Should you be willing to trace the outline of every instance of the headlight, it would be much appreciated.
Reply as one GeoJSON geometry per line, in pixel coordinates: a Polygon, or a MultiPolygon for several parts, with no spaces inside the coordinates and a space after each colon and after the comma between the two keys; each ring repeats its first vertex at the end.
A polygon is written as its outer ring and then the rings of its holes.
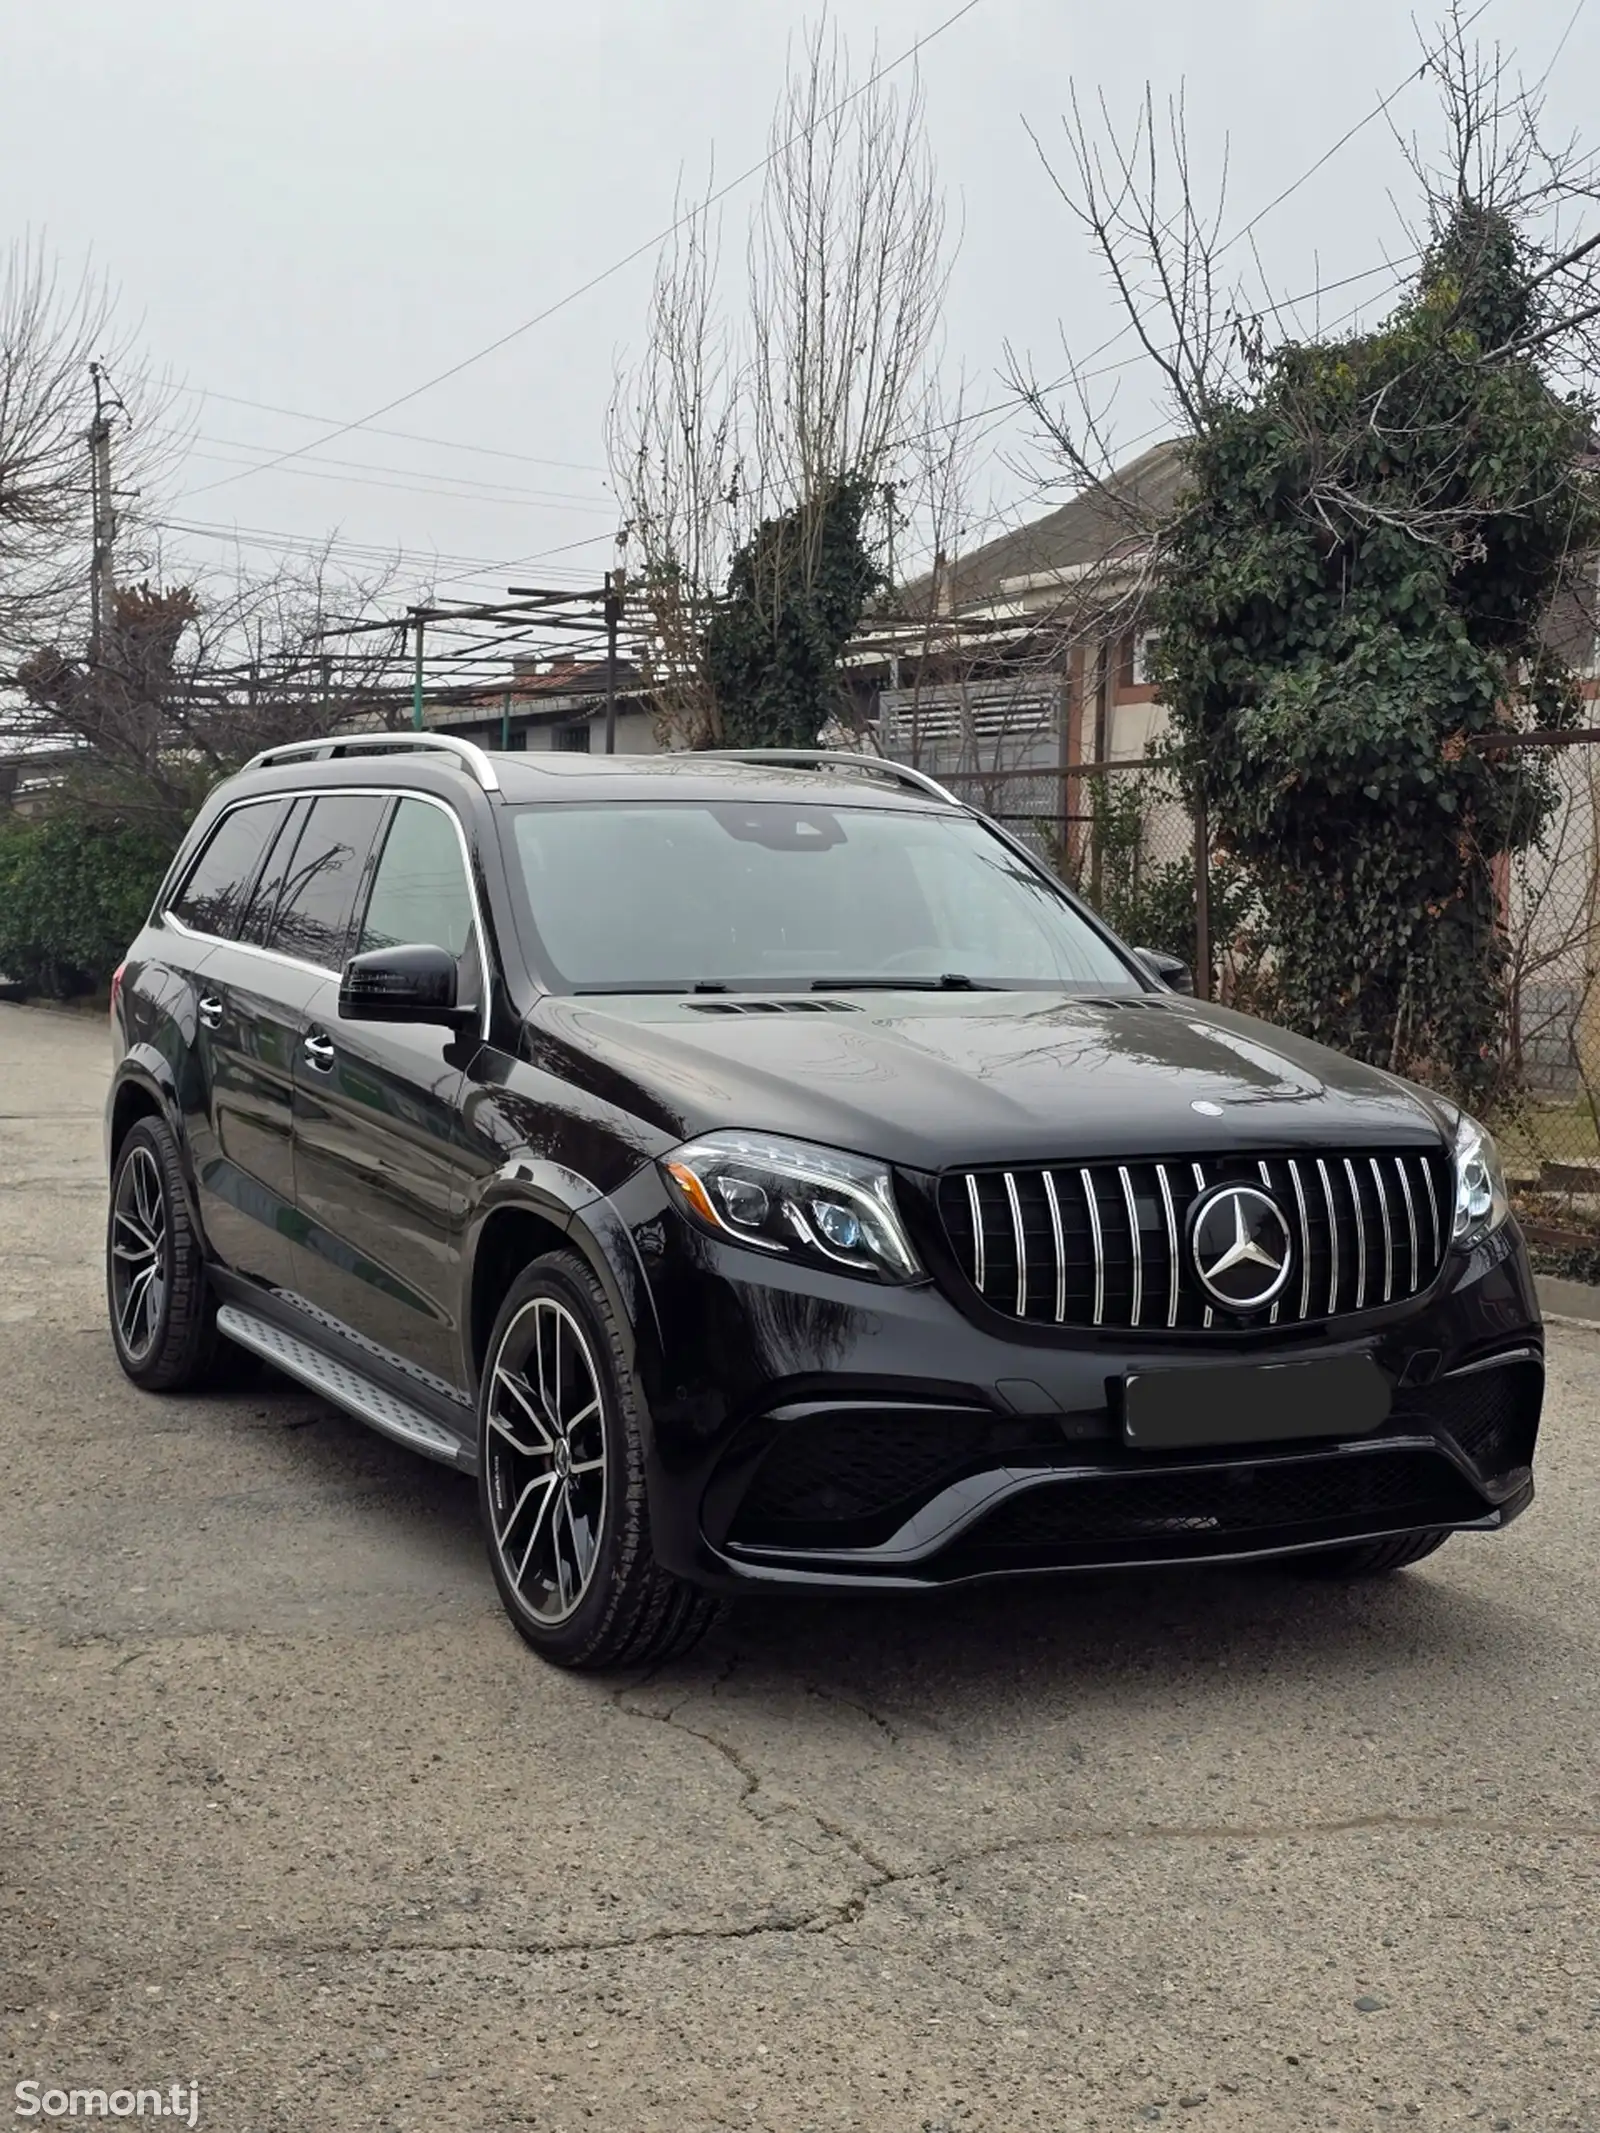
{"type": "Polygon", "coordinates": [[[717,1132],[683,1145],[660,1165],[679,1206],[696,1225],[723,1240],[884,1282],[903,1283],[919,1279],[923,1271],[899,1219],[887,1166],[873,1160],[806,1143],[740,1132],[717,1132]]]}
{"type": "Polygon", "coordinates": [[[1456,1193],[1451,1242],[1462,1249],[1483,1240],[1505,1222],[1510,1209],[1502,1166],[1493,1138],[1483,1126],[1464,1113],[1459,1117],[1454,1148],[1456,1193]]]}

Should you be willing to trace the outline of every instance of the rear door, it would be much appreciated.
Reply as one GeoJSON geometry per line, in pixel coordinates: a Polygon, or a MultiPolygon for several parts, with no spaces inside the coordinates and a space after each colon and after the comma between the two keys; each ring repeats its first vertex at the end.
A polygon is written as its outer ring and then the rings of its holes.
{"type": "Polygon", "coordinates": [[[286,1092],[280,1101],[281,1120],[274,1134],[270,1085],[263,1057],[263,1005],[297,983],[292,972],[278,972],[267,958],[250,959],[235,938],[273,850],[289,823],[291,805],[280,797],[244,802],[224,813],[170,905],[166,917],[197,957],[194,1102],[187,1115],[202,1225],[212,1252],[227,1267],[273,1283],[288,1278],[287,1238],[282,1226],[292,1186],[286,1092]]]}
{"type": "MultiPolygon", "coordinates": [[[[378,1346],[389,1360],[458,1391],[462,1381],[458,1318],[460,1234],[465,1206],[460,1095],[479,1038],[432,1027],[362,1023],[338,1018],[337,981],[330,973],[310,1003],[307,1037],[295,1065],[295,1180],[302,1225],[297,1235],[297,1282],[301,1293],[364,1343],[378,1346]]],[[[386,829],[351,952],[403,943],[442,946],[458,959],[458,998],[476,1004],[484,997],[464,835],[454,811],[439,798],[408,794],[399,799],[386,829]]]]}

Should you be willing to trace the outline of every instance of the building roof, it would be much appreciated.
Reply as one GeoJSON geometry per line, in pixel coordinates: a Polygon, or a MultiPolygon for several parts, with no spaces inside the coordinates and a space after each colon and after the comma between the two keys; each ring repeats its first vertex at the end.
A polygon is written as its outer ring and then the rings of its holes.
{"type": "MultiPolygon", "coordinates": [[[[1168,514],[1183,482],[1183,440],[1171,439],[1154,446],[1113,473],[1106,481],[1086,488],[1056,510],[1004,534],[961,557],[942,574],[938,592],[941,604],[959,612],[1025,591],[1028,579],[1080,576],[1090,567],[1142,549],[1141,524],[1168,514]]],[[[926,612],[935,587],[931,573],[905,587],[900,598],[909,613],[926,612]]]]}

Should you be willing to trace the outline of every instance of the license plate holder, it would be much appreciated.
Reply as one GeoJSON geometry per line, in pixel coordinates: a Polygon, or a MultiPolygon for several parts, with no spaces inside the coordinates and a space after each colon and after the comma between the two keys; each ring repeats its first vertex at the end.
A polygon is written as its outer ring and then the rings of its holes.
{"type": "Polygon", "coordinates": [[[1122,1383],[1123,1438],[1130,1446],[1148,1450],[1287,1442],[1310,1438],[1370,1435],[1388,1418],[1392,1400],[1390,1383],[1369,1355],[1353,1355],[1271,1363],[1249,1362],[1131,1371],[1122,1383]]]}

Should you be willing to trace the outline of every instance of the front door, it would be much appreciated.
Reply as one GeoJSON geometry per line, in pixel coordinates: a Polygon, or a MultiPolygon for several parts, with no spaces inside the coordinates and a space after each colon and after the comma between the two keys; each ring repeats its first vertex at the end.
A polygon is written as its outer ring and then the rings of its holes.
{"type": "MultiPolygon", "coordinates": [[[[302,1226],[297,1247],[297,1284],[305,1297],[387,1358],[459,1393],[465,1390],[458,1308],[461,1237],[466,1198],[459,1094],[479,1038],[440,1028],[340,1020],[337,981],[330,976],[311,1001],[307,1037],[295,1062],[295,1181],[302,1226]]],[[[444,948],[458,958],[460,998],[482,999],[472,907],[462,839],[453,812],[443,802],[408,794],[400,799],[386,830],[353,949],[424,943],[444,948]]]]}

